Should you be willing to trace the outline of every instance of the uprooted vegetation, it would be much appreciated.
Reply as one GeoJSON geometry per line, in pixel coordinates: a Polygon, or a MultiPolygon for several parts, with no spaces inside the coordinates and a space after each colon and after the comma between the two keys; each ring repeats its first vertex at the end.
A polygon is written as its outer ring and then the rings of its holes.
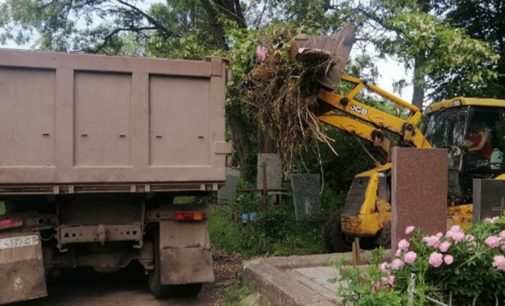
{"type": "Polygon", "coordinates": [[[292,168],[294,161],[305,145],[317,142],[323,142],[331,146],[332,139],[321,129],[317,116],[318,106],[317,98],[320,87],[319,81],[324,78],[327,72],[335,63],[331,56],[325,53],[308,53],[303,56],[296,56],[297,51],[294,42],[297,32],[294,27],[284,27],[275,30],[262,37],[257,51],[263,53],[258,56],[259,60],[253,69],[248,73],[244,90],[245,98],[253,113],[262,132],[275,141],[277,151],[280,153],[284,167],[288,170],[292,168]]]}

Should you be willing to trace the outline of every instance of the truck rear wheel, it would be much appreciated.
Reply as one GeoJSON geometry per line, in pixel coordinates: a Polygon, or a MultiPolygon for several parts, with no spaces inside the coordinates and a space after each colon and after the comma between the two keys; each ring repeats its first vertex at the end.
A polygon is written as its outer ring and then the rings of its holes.
{"type": "Polygon", "coordinates": [[[159,238],[157,234],[155,240],[154,257],[154,269],[149,275],[149,288],[151,292],[155,298],[180,297],[197,297],[202,288],[202,284],[200,283],[191,284],[171,285],[161,285],[161,268],[160,259],[159,242],[159,238]]]}
{"type": "Polygon", "coordinates": [[[324,239],[326,247],[329,251],[334,252],[347,252],[352,249],[351,244],[347,241],[345,236],[341,229],[340,212],[336,212],[338,213],[333,214],[326,223],[324,229],[324,239]]]}

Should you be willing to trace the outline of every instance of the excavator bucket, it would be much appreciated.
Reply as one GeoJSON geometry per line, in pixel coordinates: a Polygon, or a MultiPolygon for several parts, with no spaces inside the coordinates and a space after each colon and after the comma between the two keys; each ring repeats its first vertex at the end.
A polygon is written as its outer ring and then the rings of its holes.
{"type": "Polygon", "coordinates": [[[331,63],[326,72],[325,78],[320,81],[321,85],[329,89],[334,90],[338,88],[341,77],[343,74],[353,45],[355,41],[355,28],[351,25],[346,25],[343,29],[332,35],[326,36],[318,36],[298,35],[295,39],[291,51],[291,56],[303,63],[325,62],[330,59],[331,63]]]}

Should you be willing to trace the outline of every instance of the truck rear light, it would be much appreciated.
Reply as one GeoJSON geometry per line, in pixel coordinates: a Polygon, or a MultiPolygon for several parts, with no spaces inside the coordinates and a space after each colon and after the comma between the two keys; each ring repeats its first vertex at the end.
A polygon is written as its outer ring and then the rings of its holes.
{"type": "Polygon", "coordinates": [[[188,222],[203,221],[207,218],[205,212],[199,211],[176,211],[175,213],[175,217],[176,221],[183,222],[188,222]]]}
{"type": "Polygon", "coordinates": [[[8,218],[6,219],[1,219],[0,222],[0,230],[21,227],[23,226],[23,221],[20,219],[14,219],[8,218]]]}

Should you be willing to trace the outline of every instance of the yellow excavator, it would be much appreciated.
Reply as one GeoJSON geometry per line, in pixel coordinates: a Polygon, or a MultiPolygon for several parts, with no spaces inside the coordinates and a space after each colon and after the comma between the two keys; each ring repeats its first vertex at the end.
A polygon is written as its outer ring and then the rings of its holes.
{"type": "Polygon", "coordinates": [[[377,164],[375,168],[356,175],[347,194],[343,209],[330,218],[325,229],[325,238],[328,248],[333,251],[347,251],[354,237],[359,237],[364,247],[389,246],[391,212],[390,177],[391,165],[389,155],[393,146],[404,146],[422,149],[444,148],[448,150],[449,164],[448,225],[457,224],[466,229],[472,222],[472,179],[477,178],[488,178],[505,179],[505,100],[459,97],[431,104],[423,113],[419,108],[371,83],[342,73],[353,42],[353,32],[347,28],[332,37],[302,39],[298,46],[298,54],[324,52],[338,58],[337,64],[328,72],[325,80],[321,80],[320,101],[318,116],[320,122],[366,141],[369,145],[367,151],[377,164]]]}

